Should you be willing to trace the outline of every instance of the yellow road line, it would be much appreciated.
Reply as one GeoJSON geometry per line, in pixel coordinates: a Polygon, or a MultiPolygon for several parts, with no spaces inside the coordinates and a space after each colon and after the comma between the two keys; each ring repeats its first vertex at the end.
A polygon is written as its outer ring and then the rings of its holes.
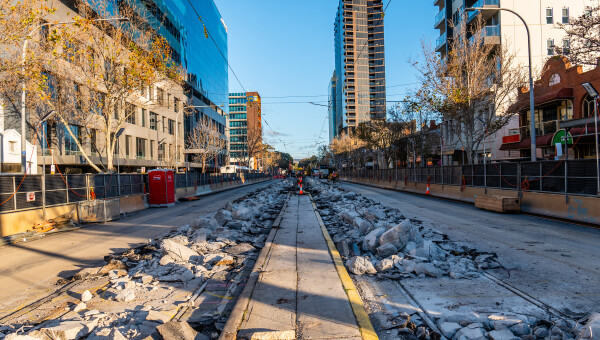
{"type": "Polygon", "coordinates": [[[343,286],[346,292],[358,325],[363,340],[377,340],[379,339],[370,320],[359,294],[353,282],[346,269],[339,253],[322,220],[311,195],[309,195],[317,218],[329,249],[329,251],[343,286]]]}

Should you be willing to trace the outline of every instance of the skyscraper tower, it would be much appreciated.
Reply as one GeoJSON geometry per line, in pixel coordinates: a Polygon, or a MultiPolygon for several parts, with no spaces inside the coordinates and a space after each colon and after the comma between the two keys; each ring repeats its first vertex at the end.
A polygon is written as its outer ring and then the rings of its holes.
{"type": "Polygon", "coordinates": [[[336,79],[335,85],[336,89],[331,101],[336,103],[334,111],[330,116],[330,126],[335,126],[335,130],[338,134],[343,131],[352,131],[360,123],[375,120],[384,120],[386,116],[385,68],[383,10],[382,0],[340,0],[335,23],[335,70],[334,75],[336,79]]]}

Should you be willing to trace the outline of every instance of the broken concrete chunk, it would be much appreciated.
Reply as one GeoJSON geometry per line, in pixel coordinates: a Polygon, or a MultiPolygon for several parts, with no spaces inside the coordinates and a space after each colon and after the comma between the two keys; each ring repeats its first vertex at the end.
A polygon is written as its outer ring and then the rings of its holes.
{"type": "Polygon", "coordinates": [[[449,339],[452,338],[457,331],[462,328],[458,323],[448,322],[442,322],[439,326],[439,328],[443,335],[449,339]]]}
{"type": "Polygon", "coordinates": [[[191,249],[186,246],[179,244],[169,239],[166,239],[162,241],[161,247],[164,253],[172,257],[174,260],[179,261],[187,262],[191,260],[197,260],[199,254],[195,251],[191,249]]]}
{"type": "Polygon", "coordinates": [[[506,329],[507,330],[496,330],[489,332],[488,336],[493,340],[519,340],[520,338],[515,336],[513,333],[506,329]]]}
{"type": "Polygon", "coordinates": [[[383,257],[387,257],[396,254],[399,250],[392,244],[389,243],[384,245],[377,247],[376,251],[379,256],[383,257]]]}
{"type": "Polygon", "coordinates": [[[86,303],[82,302],[78,304],[74,307],[73,311],[76,312],[77,312],[87,309],[87,307],[86,303]]]}
{"type": "Polygon", "coordinates": [[[366,273],[373,274],[378,273],[369,259],[365,257],[359,256],[355,256],[346,261],[346,265],[351,272],[357,275],[362,275],[366,273]]]}
{"type": "Polygon", "coordinates": [[[359,230],[363,234],[367,232],[367,230],[373,226],[370,222],[360,217],[356,217],[353,221],[353,226],[359,230]]]}
{"type": "Polygon", "coordinates": [[[409,241],[409,230],[411,226],[410,220],[406,219],[404,221],[382,234],[379,241],[379,244],[382,245],[389,243],[394,245],[399,249],[404,248],[409,241]]]}
{"type": "Polygon", "coordinates": [[[241,243],[237,245],[226,249],[225,248],[225,252],[234,255],[239,255],[248,253],[255,250],[257,248],[255,248],[249,243],[241,243]]]}
{"type": "Polygon", "coordinates": [[[170,321],[161,325],[156,328],[161,337],[165,340],[195,340],[198,333],[185,321],[170,321]]]}
{"type": "Polygon", "coordinates": [[[592,313],[588,319],[588,321],[585,325],[580,332],[579,339],[592,340],[596,340],[600,339],[600,313],[592,313]]]}
{"type": "Polygon", "coordinates": [[[186,246],[189,244],[189,240],[187,236],[182,235],[178,235],[168,239],[171,241],[177,243],[181,245],[186,246]]]}
{"type": "Polygon", "coordinates": [[[485,336],[484,329],[479,327],[475,328],[465,327],[456,332],[455,337],[458,340],[488,340],[485,336]]]}
{"type": "Polygon", "coordinates": [[[233,219],[231,211],[222,209],[215,214],[214,218],[218,223],[221,226],[225,226],[227,223],[233,219]]]}
{"type": "Polygon", "coordinates": [[[246,206],[238,206],[238,208],[233,210],[232,213],[232,217],[237,220],[245,221],[249,221],[253,219],[254,215],[254,210],[246,206]]]}
{"type": "Polygon", "coordinates": [[[383,272],[388,270],[394,267],[394,262],[392,259],[388,258],[386,258],[376,264],[375,267],[378,272],[383,272]]]}
{"type": "Polygon", "coordinates": [[[88,291],[90,290],[85,290],[81,297],[81,301],[83,302],[87,302],[93,298],[93,295],[88,291]]]}
{"type": "Polygon", "coordinates": [[[385,228],[378,228],[367,234],[368,235],[364,238],[363,245],[363,250],[373,252],[375,252],[378,245],[378,241],[380,236],[385,232],[385,228]]]}
{"type": "Polygon", "coordinates": [[[415,267],[415,272],[417,275],[424,274],[433,277],[439,277],[443,276],[443,271],[440,269],[436,267],[431,263],[417,263],[415,267]]]}
{"type": "Polygon", "coordinates": [[[129,302],[132,301],[136,298],[135,291],[134,289],[124,289],[119,292],[116,297],[115,297],[117,301],[125,302],[129,302]]]}
{"type": "Polygon", "coordinates": [[[89,321],[77,321],[73,320],[61,322],[59,325],[53,327],[43,328],[39,331],[52,339],[73,340],[81,338],[89,334],[97,325],[98,321],[97,318],[89,321]]]}
{"type": "Polygon", "coordinates": [[[147,315],[146,318],[147,321],[153,321],[163,323],[169,322],[171,320],[171,316],[170,313],[167,313],[155,310],[150,310],[147,315]]]}

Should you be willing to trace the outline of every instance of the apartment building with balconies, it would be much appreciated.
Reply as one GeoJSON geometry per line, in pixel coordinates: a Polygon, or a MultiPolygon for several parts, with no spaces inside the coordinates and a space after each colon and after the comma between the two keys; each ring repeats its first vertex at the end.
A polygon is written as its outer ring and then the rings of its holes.
{"type": "Polygon", "coordinates": [[[334,26],[335,72],[335,90],[331,97],[331,102],[336,104],[334,114],[330,114],[330,126],[335,126],[338,134],[348,130],[352,131],[360,123],[375,120],[383,120],[386,116],[385,54],[383,9],[381,0],[340,0],[334,26]]]}
{"type": "MultiPolygon", "coordinates": [[[[546,61],[557,53],[555,47],[559,47],[564,55],[569,55],[569,41],[564,39],[564,32],[556,24],[568,24],[571,18],[584,14],[586,10],[600,5],[600,0],[529,0],[525,1],[509,0],[434,0],[433,4],[438,8],[438,13],[434,19],[434,28],[440,32],[435,44],[435,51],[439,53],[442,59],[447,55],[451,40],[454,36],[454,28],[464,24],[471,25],[475,23],[477,17],[481,14],[484,25],[482,29],[483,43],[492,45],[505,46],[516,56],[519,63],[524,67],[528,67],[528,44],[526,30],[520,19],[512,13],[499,9],[506,8],[514,11],[521,15],[529,27],[531,34],[531,51],[534,76],[540,74],[546,61]],[[485,10],[466,11],[470,8],[485,8],[485,10]]],[[[487,139],[485,145],[488,159],[508,159],[517,157],[504,150],[500,150],[503,136],[519,126],[519,120],[516,116],[506,127],[487,139]]],[[[459,143],[451,128],[453,122],[445,121],[442,125],[446,149],[455,151],[445,156],[445,164],[460,163],[465,156],[459,143]]],[[[484,146],[482,144],[478,159],[482,159],[484,146]]],[[[484,129],[483,125],[476,128],[484,129]]]]}

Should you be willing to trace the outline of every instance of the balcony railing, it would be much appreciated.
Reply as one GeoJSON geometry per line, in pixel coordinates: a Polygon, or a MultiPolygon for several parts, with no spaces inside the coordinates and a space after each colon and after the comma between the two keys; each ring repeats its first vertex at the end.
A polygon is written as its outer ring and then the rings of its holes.
{"type": "Polygon", "coordinates": [[[436,16],[434,22],[434,28],[437,28],[440,23],[445,19],[446,15],[446,8],[443,8],[436,16]]]}
{"type": "Polygon", "coordinates": [[[442,48],[447,42],[447,34],[445,31],[436,41],[436,51],[442,48]]]}
{"type": "MultiPolygon", "coordinates": [[[[499,8],[500,1],[498,0],[479,0],[472,6],[471,7],[475,8],[489,6],[498,6],[499,8]]],[[[481,12],[481,10],[475,10],[477,11],[472,11],[468,12],[467,22],[469,22],[479,15],[481,12]]]]}
{"type": "MultiPolygon", "coordinates": [[[[485,38],[488,37],[500,37],[500,26],[498,25],[495,25],[491,26],[486,26],[482,28],[480,33],[479,33],[482,39],[484,40],[483,43],[486,43],[485,38]]],[[[475,35],[468,39],[472,45],[473,41],[474,43],[475,37],[478,35],[475,35]]]]}
{"type": "MultiPolygon", "coordinates": [[[[553,134],[559,129],[559,120],[554,120],[552,121],[547,121],[540,124],[536,124],[536,136],[542,136],[546,135],[553,134]]],[[[522,138],[526,138],[531,137],[530,130],[530,126],[522,126],[519,128],[522,138]]]]}

